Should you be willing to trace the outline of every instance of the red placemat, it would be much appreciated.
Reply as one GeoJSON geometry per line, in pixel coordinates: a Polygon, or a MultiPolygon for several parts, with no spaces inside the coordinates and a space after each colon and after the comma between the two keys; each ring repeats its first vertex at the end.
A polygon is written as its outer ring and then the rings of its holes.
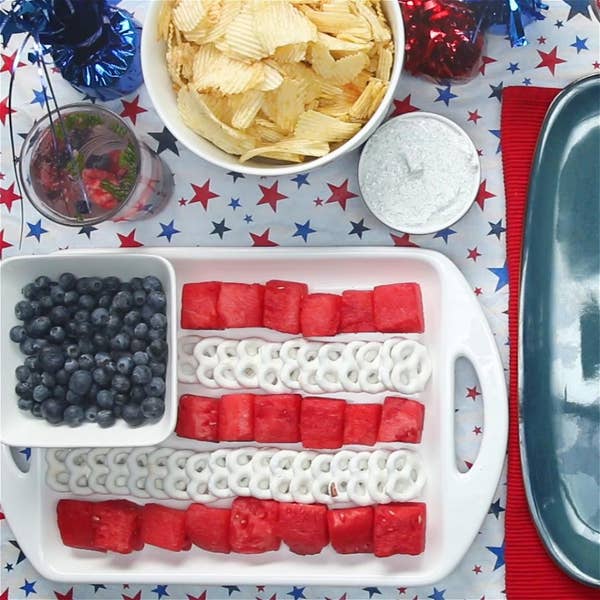
{"type": "Polygon", "coordinates": [[[522,240],[530,172],[539,133],[549,105],[560,90],[552,88],[510,87],[504,90],[502,101],[501,130],[507,218],[507,257],[509,280],[510,391],[509,398],[510,421],[508,455],[508,486],[506,518],[505,556],[506,562],[506,592],[509,600],[583,600],[600,598],[599,592],[572,579],[561,570],[546,551],[540,539],[529,511],[523,483],[520,455],[518,423],[518,324],[520,275],[522,240]]]}

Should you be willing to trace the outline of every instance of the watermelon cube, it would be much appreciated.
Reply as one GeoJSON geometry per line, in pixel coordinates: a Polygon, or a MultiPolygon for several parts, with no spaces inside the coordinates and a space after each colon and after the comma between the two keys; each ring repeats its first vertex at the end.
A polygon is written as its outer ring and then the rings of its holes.
{"type": "Polygon", "coordinates": [[[231,551],[229,539],[229,532],[231,512],[230,509],[213,508],[205,506],[201,504],[192,504],[187,508],[185,519],[185,525],[187,536],[193,544],[205,550],[213,552],[228,553],[231,551]]]}
{"type": "Polygon", "coordinates": [[[331,543],[335,551],[341,554],[368,553],[373,552],[373,508],[369,506],[363,507],[336,509],[329,510],[327,515],[329,532],[331,543]]]}
{"type": "Polygon", "coordinates": [[[325,505],[315,504],[310,505],[294,503],[282,503],[279,508],[278,533],[283,541],[293,553],[304,555],[318,554],[329,542],[329,536],[327,524],[327,509],[325,505]]]}
{"type": "Polygon", "coordinates": [[[303,299],[301,307],[300,318],[301,332],[304,337],[327,336],[332,336],[338,333],[340,321],[340,316],[341,296],[333,294],[323,293],[316,293],[314,294],[309,294],[303,299]]]}
{"type": "Polygon", "coordinates": [[[300,424],[302,446],[309,448],[320,449],[324,448],[331,449],[341,447],[343,442],[344,426],[344,415],[346,404],[344,400],[314,397],[307,397],[302,400],[300,424]]]}
{"type": "Polygon", "coordinates": [[[264,302],[263,325],[268,328],[287,333],[296,334],[300,332],[300,312],[302,300],[308,293],[308,287],[305,283],[277,280],[272,280],[267,282],[265,287],[264,302]]]}
{"type": "Polygon", "coordinates": [[[187,395],[180,396],[177,422],[175,430],[178,436],[193,439],[204,441],[219,441],[219,399],[203,396],[187,395]]]}
{"type": "Polygon", "coordinates": [[[103,550],[126,554],[143,548],[144,543],[141,533],[141,507],[134,503],[127,500],[109,500],[92,504],[93,542],[95,547],[103,550]]]}
{"type": "Polygon", "coordinates": [[[373,292],[369,290],[347,290],[342,293],[342,297],[340,311],[340,332],[350,333],[361,332],[372,332],[376,330],[373,313],[373,292]]]}
{"type": "Polygon", "coordinates": [[[374,319],[377,330],[382,332],[403,333],[422,333],[424,329],[424,319],[421,292],[420,286],[416,283],[398,283],[396,284],[384,285],[375,287],[373,293],[373,303],[374,319]]]}
{"type": "Polygon", "coordinates": [[[217,304],[217,311],[220,321],[224,328],[237,328],[262,327],[263,323],[264,286],[257,284],[231,283],[222,283],[217,304]]]}
{"type": "Polygon", "coordinates": [[[94,545],[94,536],[92,515],[93,503],[86,501],[62,499],[57,503],[57,522],[60,534],[63,544],[70,547],[91,550],[101,550],[94,545]]]}
{"type": "Polygon", "coordinates": [[[373,536],[374,554],[379,557],[385,557],[397,554],[419,555],[425,550],[426,512],[426,504],[416,502],[408,502],[406,503],[393,503],[382,505],[375,505],[374,510],[374,519],[373,536]]]}
{"type": "Polygon", "coordinates": [[[378,435],[378,440],[384,442],[395,442],[418,443],[421,441],[424,418],[424,405],[414,400],[397,397],[386,397],[384,401],[378,435]]]}
{"type": "Polygon", "coordinates": [[[377,403],[361,404],[347,403],[344,418],[344,425],[343,444],[359,444],[372,446],[376,442],[380,424],[382,409],[381,405],[377,403]]]}
{"type": "Polygon", "coordinates": [[[183,285],[182,292],[181,317],[181,327],[184,329],[222,329],[217,312],[217,303],[221,286],[221,282],[211,281],[198,283],[188,283],[183,285]]]}
{"type": "Polygon", "coordinates": [[[301,396],[294,394],[273,394],[271,395],[257,395],[254,399],[254,437],[257,442],[270,443],[274,442],[283,443],[300,442],[300,426],[301,396]]]}
{"type": "Polygon", "coordinates": [[[149,503],[144,506],[142,512],[141,529],[143,541],[148,544],[173,551],[189,550],[191,546],[189,539],[186,532],[186,511],[174,509],[169,507],[153,503],[149,503]]]}
{"type": "Polygon", "coordinates": [[[232,551],[245,554],[261,553],[279,549],[281,540],[277,533],[279,505],[277,502],[246,497],[238,497],[232,502],[230,528],[230,543],[232,551]]]}
{"type": "Polygon", "coordinates": [[[254,439],[254,395],[250,394],[228,394],[221,397],[219,404],[218,433],[218,437],[220,441],[250,441],[254,439]]]}

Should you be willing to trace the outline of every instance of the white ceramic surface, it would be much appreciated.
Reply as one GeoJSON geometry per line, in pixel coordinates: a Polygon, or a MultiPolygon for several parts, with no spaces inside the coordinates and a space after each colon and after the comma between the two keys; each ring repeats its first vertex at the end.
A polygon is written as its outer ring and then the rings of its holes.
{"type": "MultiPolygon", "coordinates": [[[[422,444],[416,447],[424,462],[428,479],[420,500],[427,503],[427,532],[425,552],[419,556],[395,556],[383,559],[368,555],[338,555],[328,546],[320,555],[304,557],[292,554],[283,545],[280,551],[259,555],[213,554],[194,548],[190,552],[174,553],[151,547],[130,555],[103,554],[71,549],[61,545],[55,517],[55,504],[61,496],[45,486],[42,452],[33,452],[30,473],[20,473],[5,446],[2,455],[2,506],[20,544],[35,568],[48,579],[70,582],[106,583],[119,581],[219,584],[283,584],[293,579],[307,585],[379,585],[408,586],[431,585],[451,572],[471,545],[488,510],[498,482],[506,451],[508,409],[504,374],[493,335],[470,288],[456,267],[445,256],[428,250],[392,248],[318,248],[298,250],[290,248],[246,249],[175,248],[156,251],[172,263],[177,277],[177,298],[179,303],[183,283],[204,280],[262,282],[272,278],[303,280],[314,290],[333,292],[401,281],[418,281],[423,291],[426,331],[420,338],[431,351],[434,373],[426,389],[419,397],[426,407],[422,444]],[[462,355],[472,362],[478,375],[484,400],[483,437],[478,457],[470,471],[461,474],[456,468],[454,442],[454,362],[462,355]]],[[[201,450],[217,445],[180,439],[173,435],[164,445],[201,450]]],[[[232,338],[259,334],[268,339],[279,339],[274,331],[228,330],[232,338]]],[[[204,392],[200,386],[179,386],[179,392],[204,392]]],[[[340,395],[350,402],[360,400],[360,395],[340,395]]],[[[168,505],[184,508],[188,502],[169,501],[168,505]]],[[[382,444],[381,447],[406,447],[402,444],[382,444]]]]}
{"type": "Polygon", "coordinates": [[[178,113],[176,103],[176,95],[173,90],[165,59],[166,45],[164,41],[157,41],[157,24],[161,1],[151,2],[147,10],[142,34],[141,53],[144,81],[153,105],[161,119],[174,136],[190,150],[203,159],[226,170],[262,176],[280,176],[302,172],[322,166],[349,152],[365,142],[387,115],[400,78],[404,55],[404,29],[401,11],[397,0],[383,0],[382,5],[392,31],[395,48],[394,61],[388,89],[380,105],[372,117],[358,133],[349,140],[325,156],[298,163],[281,163],[271,160],[256,158],[241,164],[238,157],[225,152],[187,127],[178,113]]]}
{"type": "Polygon", "coordinates": [[[0,282],[1,288],[0,305],[0,373],[2,378],[0,385],[0,438],[3,443],[16,446],[53,447],[108,446],[142,446],[160,443],[172,433],[175,427],[177,411],[176,366],[176,329],[177,308],[175,298],[175,276],[171,263],[158,256],[123,253],[119,254],[92,253],[81,256],[61,252],[52,255],[15,257],[3,260],[0,264],[0,282]],[[117,276],[124,280],[135,276],[154,275],[160,279],[167,297],[167,304],[169,357],[166,377],[165,414],[158,422],[133,429],[120,419],[112,427],[104,429],[92,423],[85,423],[78,427],[72,428],[66,425],[54,426],[19,409],[14,391],[16,383],[15,368],[22,363],[25,357],[19,350],[19,346],[9,339],[9,331],[11,327],[20,323],[14,315],[14,306],[22,298],[21,289],[41,274],[54,278],[67,271],[79,276],[117,276]]]}

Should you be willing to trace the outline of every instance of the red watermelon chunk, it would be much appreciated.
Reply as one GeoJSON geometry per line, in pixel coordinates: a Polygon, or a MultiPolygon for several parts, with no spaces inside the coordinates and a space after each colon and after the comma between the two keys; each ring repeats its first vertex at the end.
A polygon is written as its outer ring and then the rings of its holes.
{"type": "Polygon", "coordinates": [[[235,552],[246,554],[262,553],[279,549],[281,540],[277,532],[277,526],[279,507],[277,502],[246,497],[237,497],[232,503],[230,527],[230,541],[231,549],[235,552]]]}
{"type": "Polygon", "coordinates": [[[425,550],[426,508],[425,503],[409,502],[407,503],[393,503],[382,505],[375,505],[374,510],[374,526],[373,533],[374,555],[380,557],[385,557],[397,554],[419,555],[425,550]]]}
{"type": "Polygon", "coordinates": [[[345,408],[344,423],[344,431],[343,442],[345,445],[350,444],[359,444],[372,446],[376,442],[380,424],[382,409],[379,403],[361,404],[348,403],[345,408]]]}
{"type": "Polygon", "coordinates": [[[364,291],[358,290],[345,290],[342,295],[340,314],[340,332],[350,333],[359,332],[372,332],[376,330],[373,313],[373,292],[369,290],[364,291]]]}
{"type": "Polygon", "coordinates": [[[149,503],[144,506],[142,512],[142,537],[145,543],[172,551],[190,550],[191,545],[187,536],[185,524],[186,518],[186,511],[179,510],[153,503],[149,503]]]}
{"type": "Polygon", "coordinates": [[[308,294],[302,301],[300,317],[301,332],[304,337],[331,336],[338,334],[340,320],[340,316],[341,296],[333,294],[323,293],[317,293],[313,294],[308,294]]]}
{"type": "Polygon", "coordinates": [[[217,303],[221,286],[220,282],[212,281],[199,283],[188,283],[183,285],[182,292],[181,325],[182,329],[222,329],[222,325],[220,322],[217,311],[217,303]]]}
{"type": "Polygon", "coordinates": [[[237,328],[262,327],[263,323],[263,312],[264,286],[257,284],[231,283],[222,283],[217,304],[217,311],[220,321],[225,328],[237,328]]]}
{"type": "Polygon", "coordinates": [[[94,546],[102,550],[126,554],[143,548],[144,542],[141,532],[141,508],[136,504],[127,500],[109,500],[92,504],[93,540],[94,546]]]}
{"type": "Polygon", "coordinates": [[[327,506],[316,504],[309,505],[293,503],[282,503],[279,508],[278,533],[283,541],[293,553],[304,555],[318,554],[329,542],[329,537],[327,523],[327,506]]]}
{"type": "Polygon", "coordinates": [[[384,442],[395,442],[418,443],[421,441],[424,418],[424,405],[414,400],[397,397],[386,397],[384,401],[378,435],[378,440],[384,442]]]}
{"type": "Polygon", "coordinates": [[[308,293],[308,287],[305,283],[277,280],[272,280],[267,282],[265,287],[263,323],[265,327],[287,333],[296,334],[300,332],[300,312],[302,300],[308,293]]]}
{"type": "Polygon", "coordinates": [[[314,397],[307,397],[302,400],[300,424],[302,446],[309,448],[320,449],[324,448],[331,449],[341,447],[343,442],[344,424],[344,415],[346,404],[344,400],[314,397]]]}
{"type": "Polygon", "coordinates": [[[218,441],[219,437],[219,400],[215,398],[191,395],[182,395],[179,402],[177,425],[175,430],[178,436],[193,439],[204,441],[218,441]]]}
{"type": "Polygon", "coordinates": [[[373,303],[374,319],[377,330],[382,332],[403,333],[422,333],[424,329],[424,319],[421,292],[420,286],[416,283],[398,283],[396,284],[384,285],[375,287],[373,293],[373,303]]]}
{"type": "Polygon", "coordinates": [[[271,395],[257,395],[254,399],[254,437],[257,442],[269,443],[276,442],[281,443],[296,442],[300,441],[300,425],[301,397],[296,394],[273,394],[271,395]]]}
{"type": "Polygon", "coordinates": [[[62,499],[57,504],[57,523],[63,544],[70,547],[91,550],[101,550],[94,543],[94,537],[92,515],[93,503],[86,501],[62,499]]]}
{"type": "Polygon", "coordinates": [[[335,551],[341,554],[368,553],[373,552],[373,508],[369,506],[367,507],[361,507],[329,510],[327,515],[329,532],[331,543],[335,551]]]}
{"type": "Polygon", "coordinates": [[[225,553],[229,553],[231,550],[229,539],[229,532],[231,512],[229,509],[212,508],[199,504],[192,504],[187,508],[185,519],[185,525],[187,534],[191,542],[195,545],[207,551],[225,553]]]}
{"type": "Polygon", "coordinates": [[[221,397],[219,404],[218,433],[218,439],[221,441],[249,441],[254,439],[254,396],[251,394],[229,394],[221,397]]]}

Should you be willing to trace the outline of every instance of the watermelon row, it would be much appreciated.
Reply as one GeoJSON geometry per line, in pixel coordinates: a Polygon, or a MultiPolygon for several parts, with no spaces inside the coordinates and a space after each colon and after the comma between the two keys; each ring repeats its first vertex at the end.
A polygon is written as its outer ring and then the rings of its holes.
{"type": "Polygon", "coordinates": [[[307,505],[249,498],[235,498],[230,509],[206,507],[200,504],[192,504],[184,511],[152,503],[141,506],[127,500],[113,500],[98,502],[61,499],[57,506],[57,523],[63,543],[70,547],[104,552],[109,551],[126,554],[142,549],[146,544],[173,551],[189,550],[192,544],[212,552],[253,554],[279,550],[282,540],[293,553],[304,555],[317,554],[331,542],[335,551],[342,554],[372,553],[379,557],[401,554],[419,555],[425,548],[426,505],[422,503],[394,503],[369,507],[330,509],[323,505],[307,505]]]}
{"type": "Polygon", "coordinates": [[[347,444],[354,444],[371,446],[378,442],[398,442],[417,443],[421,441],[424,416],[424,405],[416,401],[399,397],[386,397],[383,404],[371,403],[366,404],[348,403],[344,400],[318,397],[302,397],[296,394],[255,395],[251,394],[228,394],[219,398],[191,395],[184,395],[180,398],[176,433],[181,437],[210,442],[227,441],[255,441],[261,443],[284,443],[301,442],[304,447],[316,449],[335,449],[347,444]]]}
{"type": "Polygon", "coordinates": [[[184,284],[182,292],[181,327],[185,329],[205,329],[216,330],[230,328],[264,327],[291,334],[301,334],[305,337],[332,336],[341,333],[373,332],[404,333],[420,333],[424,331],[424,319],[420,286],[416,283],[398,283],[378,286],[370,290],[346,290],[341,295],[326,293],[309,293],[306,283],[276,280],[270,280],[265,285],[211,281],[184,284]]]}

